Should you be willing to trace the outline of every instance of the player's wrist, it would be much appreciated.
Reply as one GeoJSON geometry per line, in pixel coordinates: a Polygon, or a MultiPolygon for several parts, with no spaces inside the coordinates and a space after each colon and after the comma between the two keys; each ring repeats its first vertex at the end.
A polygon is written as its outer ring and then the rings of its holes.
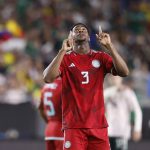
{"type": "Polygon", "coordinates": [[[66,49],[65,51],[62,47],[59,51],[59,53],[66,53],[66,49]]]}
{"type": "Polygon", "coordinates": [[[111,50],[112,49],[114,49],[114,47],[112,43],[108,43],[106,46],[107,48],[111,50]]]}
{"type": "Polygon", "coordinates": [[[110,52],[112,55],[115,51],[116,53],[116,50],[113,44],[111,43],[107,45],[107,48],[110,52]]]}

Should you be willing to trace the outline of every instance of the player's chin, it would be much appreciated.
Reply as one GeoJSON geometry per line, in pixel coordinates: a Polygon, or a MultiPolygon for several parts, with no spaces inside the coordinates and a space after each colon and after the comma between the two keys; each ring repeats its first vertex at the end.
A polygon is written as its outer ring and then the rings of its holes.
{"type": "Polygon", "coordinates": [[[80,42],[85,42],[85,40],[79,39],[81,40],[77,40],[77,42],[82,43],[80,42]]]}

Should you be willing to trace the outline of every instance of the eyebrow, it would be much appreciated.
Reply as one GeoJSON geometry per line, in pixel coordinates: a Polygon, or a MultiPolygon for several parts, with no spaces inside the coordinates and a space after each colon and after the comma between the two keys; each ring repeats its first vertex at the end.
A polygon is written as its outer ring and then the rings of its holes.
{"type": "Polygon", "coordinates": [[[88,31],[86,27],[82,26],[78,26],[74,27],[74,30],[76,30],[82,27],[83,28],[87,30],[88,31]]]}

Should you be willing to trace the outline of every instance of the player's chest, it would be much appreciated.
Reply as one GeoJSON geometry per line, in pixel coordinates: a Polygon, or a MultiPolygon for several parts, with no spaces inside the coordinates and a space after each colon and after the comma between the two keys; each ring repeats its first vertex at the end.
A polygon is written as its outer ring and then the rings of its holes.
{"type": "Polygon", "coordinates": [[[85,70],[90,71],[94,71],[96,72],[102,68],[102,62],[97,58],[95,58],[88,56],[84,57],[72,57],[67,60],[66,65],[67,69],[71,71],[76,70],[82,71],[85,70]]]}
{"type": "Polygon", "coordinates": [[[71,81],[74,81],[79,84],[81,83],[81,85],[85,86],[91,84],[95,84],[96,81],[104,77],[103,65],[99,58],[93,57],[88,56],[90,57],[88,57],[73,57],[67,60],[65,64],[66,71],[65,72],[67,78],[71,78],[70,82],[71,81]]]}

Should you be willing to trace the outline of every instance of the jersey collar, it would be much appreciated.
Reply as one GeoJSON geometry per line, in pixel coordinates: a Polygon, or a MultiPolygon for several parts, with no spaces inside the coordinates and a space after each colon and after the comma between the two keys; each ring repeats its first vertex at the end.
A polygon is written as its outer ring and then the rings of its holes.
{"type": "Polygon", "coordinates": [[[81,55],[79,56],[86,55],[92,55],[92,49],[90,49],[90,51],[86,54],[80,54],[74,51],[73,52],[74,55],[81,55]]]}

